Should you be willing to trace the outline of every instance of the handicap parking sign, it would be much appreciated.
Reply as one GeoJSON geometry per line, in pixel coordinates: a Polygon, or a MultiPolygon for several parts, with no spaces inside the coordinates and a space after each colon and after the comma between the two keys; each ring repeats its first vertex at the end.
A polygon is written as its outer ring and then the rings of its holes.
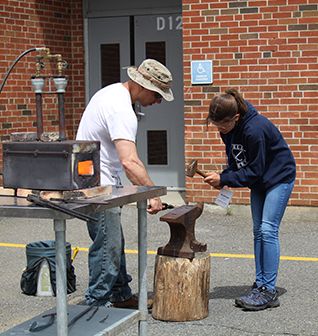
{"type": "Polygon", "coordinates": [[[213,83],[212,65],[212,61],[210,60],[206,60],[208,61],[191,61],[191,83],[194,84],[209,84],[213,83]]]}

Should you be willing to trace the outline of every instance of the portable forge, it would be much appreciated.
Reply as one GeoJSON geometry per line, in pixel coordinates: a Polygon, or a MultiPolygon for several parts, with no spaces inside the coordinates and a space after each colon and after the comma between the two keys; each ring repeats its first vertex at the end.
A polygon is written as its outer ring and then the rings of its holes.
{"type": "Polygon", "coordinates": [[[39,141],[28,141],[26,142],[11,142],[3,143],[3,186],[6,188],[17,188],[43,190],[75,190],[92,187],[100,185],[100,147],[98,142],[82,141],[41,142],[39,141]]]}
{"type": "Polygon", "coordinates": [[[65,68],[66,63],[60,54],[55,55],[51,55],[48,48],[36,48],[46,52],[45,56],[36,56],[36,76],[31,77],[31,81],[36,95],[36,108],[37,134],[33,133],[24,133],[21,137],[21,141],[16,140],[20,137],[15,137],[13,141],[3,143],[3,188],[16,188],[42,190],[75,190],[93,187],[100,185],[100,143],[97,141],[72,141],[66,140],[65,133],[65,122],[64,99],[65,88],[67,84],[67,77],[62,75],[62,69],[65,68]],[[48,94],[56,94],[58,98],[59,124],[59,134],[54,141],[44,141],[42,106],[42,97],[44,84],[47,78],[50,84],[52,79],[56,88],[55,92],[45,92],[48,94]],[[44,68],[44,64],[43,59],[50,59],[52,58],[56,59],[58,64],[58,76],[40,76],[40,70],[44,68]]]}

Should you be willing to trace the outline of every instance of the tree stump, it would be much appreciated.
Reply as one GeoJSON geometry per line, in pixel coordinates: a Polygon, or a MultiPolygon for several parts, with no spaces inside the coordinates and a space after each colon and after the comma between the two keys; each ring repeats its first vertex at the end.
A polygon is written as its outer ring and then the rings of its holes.
{"type": "Polygon", "coordinates": [[[152,317],[159,320],[168,321],[189,321],[202,319],[208,317],[209,297],[210,269],[210,255],[206,252],[197,253],[193,259],[173,257],[160,255],[156,255],[154,282],[152,317]]]}

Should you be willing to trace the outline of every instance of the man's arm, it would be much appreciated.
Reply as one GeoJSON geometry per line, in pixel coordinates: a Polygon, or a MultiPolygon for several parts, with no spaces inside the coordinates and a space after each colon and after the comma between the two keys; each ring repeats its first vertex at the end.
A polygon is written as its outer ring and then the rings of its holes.
{"type": "MultiPolygon", "coordinates": [[[[154,186],[154,185],[149,176],[144,165],[138,156],[135,143],[134,142],[122,139],[118,139],[114,141],[118,154],[120,160],[125,170],[126,175],[129,180],[135,185],[154,186]]],[[[154,214],[161,210],[162,206],[161,201],[159,197],[148,200],[150,204],[147,209],[148,213],[154,214]]]]}

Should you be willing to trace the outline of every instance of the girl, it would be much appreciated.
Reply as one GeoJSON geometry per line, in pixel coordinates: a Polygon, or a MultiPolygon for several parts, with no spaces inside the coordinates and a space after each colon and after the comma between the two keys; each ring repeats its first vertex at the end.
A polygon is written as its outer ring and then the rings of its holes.
{"type": "Polygon", "coordinates": [[[251,190],[250,195],[250,200],[253,223],[255,264],[256,270],[256,279],[249,293],[235,300],[236,305],[248,310],[260,310],[280,306],[275,285],[277,277],[280,254],[280,250],[278,234],[280,224],[291,193],[294,185],[296,172],[294,158],[287,144],[279,131],[270,120],[259,114],[254,106],[243,98],[235,88],[229,88],[225,93],[214,97],[210,103],[209,112],[206,123],[216,126],[225,145],[227,157],[227,169],[220,173],[210,172],[204,181],[217,189],[221,189],[225,186],[232,187],[247,187],[251,190]]]}

